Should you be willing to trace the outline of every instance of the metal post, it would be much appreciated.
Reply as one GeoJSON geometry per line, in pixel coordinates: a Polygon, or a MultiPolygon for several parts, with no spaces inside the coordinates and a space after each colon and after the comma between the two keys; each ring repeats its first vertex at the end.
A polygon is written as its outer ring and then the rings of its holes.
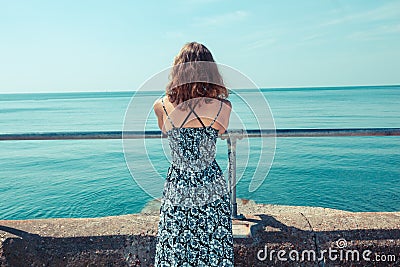
{"type": "Polygon", "coordinates": [[[242,214],[237,214],[236,190],[236,142],[237,138],[235,137],[230,137],[228,138],[227,139],[228,150],[229,166],[229,175],[228,186],[230,195],[231,203],[232,219],[245,219],[244,215],[242,214]]]}

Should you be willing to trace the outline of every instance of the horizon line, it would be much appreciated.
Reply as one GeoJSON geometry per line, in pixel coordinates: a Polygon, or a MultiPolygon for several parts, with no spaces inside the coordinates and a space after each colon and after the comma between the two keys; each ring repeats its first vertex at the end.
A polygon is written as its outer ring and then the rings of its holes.
{"type": "MultiPolygon", "coordinates": [[[[399,84],[387,84],[365,85],[345,85],[323,86],[300,86],[286,87],[288,86],[280,87],[268,87],[250,88],[230,89],[228,90],[241,91],[259,90],[292,89],[317,89],[322,88],[345,88],[368,87],[393,87],[400,86],[400,82],[399,84]]],[[[139,90],[105,90],[101,91],[53,91],[31,92],[0,92],[0,95],[21,94],[58,94],[67,93],[65,94],[72,93],[122,93],[135,92],[139,92],[139,90]]],[[[145,90],[142,92],[162,92],[165,90],[145,90]]]]}

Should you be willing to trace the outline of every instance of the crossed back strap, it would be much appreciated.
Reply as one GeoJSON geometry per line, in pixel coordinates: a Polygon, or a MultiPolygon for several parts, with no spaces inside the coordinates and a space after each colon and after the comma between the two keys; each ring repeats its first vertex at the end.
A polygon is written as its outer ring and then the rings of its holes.
{"type": "MultiPolygon", "coordinates": [[[[206,127],[203,122],[198,115],[194,110],[195,106],[197,105],[200,100],[201,99],[196,99],[196,101],[192,108],[192,106],[190,104],[190,102],[188,105],[191,111],[189,112],[184,120],[181,125],[180,128],[182,128],[186,122],[192,112],[194,113],[196,117],[200,122],[202,124],[203,128],[207,128],[206,127]]],[[[166,114],[168,119],[173,127],[176,128],[172,121],[172,120],[169,116],[165,107],[163,98],[162,97],[162,102],[163,108],[166,114]]],[[[210,125],[208,126],[210,127],[214,124],[219,115],[222,108],[222,101],[220,101],[220,107],[217,114],[210,125]]]]}

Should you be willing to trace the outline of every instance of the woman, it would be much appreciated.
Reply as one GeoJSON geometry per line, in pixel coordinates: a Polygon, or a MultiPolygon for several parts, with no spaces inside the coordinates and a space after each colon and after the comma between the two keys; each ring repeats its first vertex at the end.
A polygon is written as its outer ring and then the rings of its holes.
{"type": "Polygon", "coordinates": [[[228,127],[231,110],[231,104],[227,99],[228,93],[211,53],[204,45],[194,42],[185,45],[175,58],[165,96],[155,102],[153,107],[158,120],[158,126],[168,137],[171,153],[172,163],[168,170],[161,203],[155,259],[155,266],[233,266],[233,242],[230,199],[223,173],[215,159],[216,142],[218,135],[224,133],[228,127]]]}

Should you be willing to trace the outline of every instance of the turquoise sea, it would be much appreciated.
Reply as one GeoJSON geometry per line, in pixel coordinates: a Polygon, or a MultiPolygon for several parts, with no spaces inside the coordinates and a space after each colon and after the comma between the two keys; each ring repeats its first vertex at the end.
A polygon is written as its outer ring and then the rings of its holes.
{"type": "MultiPolygon", "coordinates": [[[[59,140],[55,141],[0,141],[0,219],[18,219],[72,217],[95,217],[135,213],[139,212],[152,198],[136,184],[126,164],[121,140],[59,140]]],[[[242,173],[237,186],[237,197],[252,199],[260,203],[327,207],[353,211],[400,211],[400,137],[326,137],[288,138],[276,138],[276,152],[269,173],[266,165],[259,165],[267,176],[260,188],[252,193],[248,193],[250,178],[257,167],[255,162],[244,157],[242,140],[238,140],[237,163],[238,173],[242,173]]],[[[268,101],[274,117],[276,128],[321,128],[400,127],[400,86],[351,87],[262,89],[262,93],[268,101]]],[[[29,94],[0,94],[0,133],[48,132],[59,131],[119,131],[123,129],[125,112],[134,92],[108,92],[104,93],[51,93],[29,94]]],[[[158,130],[155,117],[151,110],[153,102],[162,95],[162,91],[135,93],[137,117],[129,123],[140,130],[158,130]]],[[[246,96],[252,104],[259,102],[259,95],[254,91],[239,90],[231,99],[235,113],[245,124],[245,128],[254,128],[258,125],[239,96],[246,96]]],[[[167,147],[159,146],[159,140],[149,140],[147,150],[160,175],[166,174],[169,164],[165,155],[167,147]]],[[[137,166],[135,175],[145,178],[149,167],[142,162],[146,152],[138,150],[133,163],[137,166]]],[[[227,174],[227,156],[226,141],[218,140],[217,161],[227,174]]],[[[250,138],[251,153],[256,153],[260,140],[250,138]]],[[[238,120],[232,120],[231,128],[239,128],[238,120]]]]}

